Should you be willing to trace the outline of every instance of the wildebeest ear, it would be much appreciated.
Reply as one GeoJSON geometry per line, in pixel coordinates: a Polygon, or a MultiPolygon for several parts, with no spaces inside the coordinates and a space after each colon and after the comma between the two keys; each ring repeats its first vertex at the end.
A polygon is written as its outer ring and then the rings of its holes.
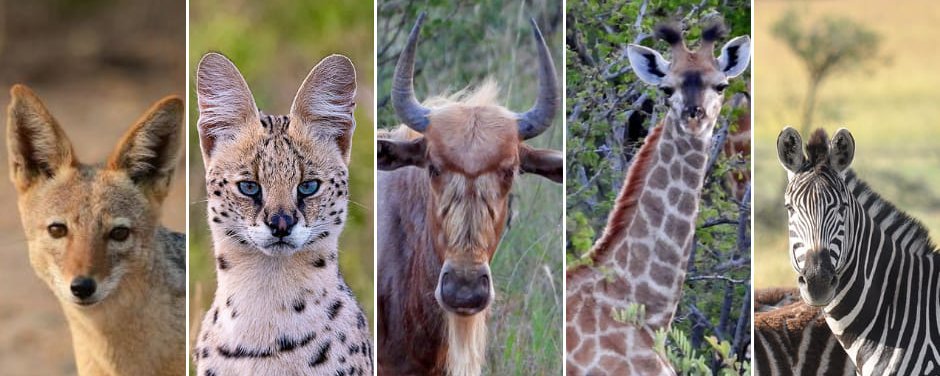
{"type": "Polygon", "coordinates": [[[352,138],[355,127],[355,120],[353,114],[355,104],[356,82],[356,73],[353,64],[347,57],[340,55],[332,55],[323,59],[312,69],[298,91],[291,108],[292,119],[299,119],[303,124],[303,128],[310,136],[325,139],[335,143],[347,164],[349,160],[352,138]]]}
{"type": "Polygon", "coordinates": [[[726,43],[722,50],[722,52],[718,59],[720,69],[729,79],[737,76],[744,72],[749,64],[751,52],[749,36],[739,36],[726,43]]]}
{"type": "Polygon", "coordinates": [[[668,71],[670,63],[658,52],[649,48],[639,45],[629,44],[627,50],[627,54],[632,68],[639,78],[644,82],[651,85],[657,86],[661,84],[663,79],[668,71]]]}
{"type": "Polygon", "coordinates": [[[10,177],[19,192],[25,191],[41,180],[53,177],[60,168],[78,165],[71,144],[63,131],[38,97],[25,85],[14,85],[10,90],[12,101],[8,109],[7,143],[9,151],[10,177]]]}
{"type": "Polygon", "coordinates": [[[252,95],[243,77],[233,63],[221,54],[215,53],[208,53],[202,59],[197,67],[196,89],[199,111],[199,117],[197,125],[204,162],[208,167],[210,159],[219,143],[234,139],[242,127],[252,124],[256,124],[259,120],[259,113],[252,95]]]}
{"type": "Polygon", "coordinates": [[[778,158],[780,162],[787,171],[790,176],[796,173],[802,168],[805,157],[803,153],[803,149],[802,140],[797,130],[791,127],[786,127],[780,133],[777,140],[777,146],[778,158]]]}
{"type": "Polygon", "coordinates": [[[163,99],[152,106],[125,134],[110,157],[108,163],[110,169],[124,171],[133,181],[160,202],[166,196],[173,173],[177,165],[182,144],[182,129],[184,109],[183,101],[179,97],[171,96],[163,99]]]}
{"type": "Polygon", "coordinates": [[[557,183],[563,183],[564,158],[561,152],[555,150],[545,149],[536,149],[524,144],[520,146],[520,170],[525,173],[531,173],[543,176],[557,183]]]}
{"type": "Polygon", "coordinates": [[[424,167],[426,164],[426,142],[424,137],[412,140],[402,140],[378,139],[376,148],[378,169],[384,171],[390,171],[407,166],[424,167]]]}
{"type": "Polygon", "coordinates": [[[840,128],[833,137],[830,143],[830,152],[829,159],[830,165],[835,171],[842,172],[848,168],[852,162],[854,157],[855,143],[854,139],[850,132],[844,128],[840,128]]]}

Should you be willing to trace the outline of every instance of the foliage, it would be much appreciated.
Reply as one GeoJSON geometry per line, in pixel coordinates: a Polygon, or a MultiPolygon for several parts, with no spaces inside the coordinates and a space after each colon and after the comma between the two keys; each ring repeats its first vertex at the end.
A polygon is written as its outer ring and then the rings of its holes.
{"type": "Polygon", "coordinates": [[[808,134],[811,128],[813,112],[816,104],[816,94],[819,87],[830,75],[842,72],[848,72],[877,61],[880,40],[879,35],[865,26],[845,17],[831,16],[824,17],[806,28],[795,10],[790,9],[773,25],[772,32],[774,36],[782,40],[803,63],[809,74],[809,87],[804,106],[803,123],[801,129],[801,134],[808,134]]]}
{"type": "MultiPolygon", "coordinates": [[[[245,77],[259,107],[267,113],[286,114],[297,90],[311,68],[322,58],[332,53],[339,53],[350,57],[357,69],[357,104],[355,115],[358,125],[354,135],[350,168],[350,193],[349,216],[339,243],[340,269],[369,318],[373,318],[373,191],[373,151],[372,74],[372,8],[370,3],[358,2],[304,1],[275,0],[262,2],[247,2],[236,0],[192,0],[190,6],[190,72],[194,72],[201,55],[209,51],[219,51],[232,59],[245,77]]],[[[198,118],[195,95],[190,95],[189,136],[191,192],[190,257],[191,319],[195,333],[204,312],[211,303],[215,285],[214,259],[206,224],[204,172],[195,124],[198,118]]],[[[191,80],[191,93],[196,82],[191,80]]]]}
{"type": "MultiPolygon", "coordinates": [[[[621,2],[572,1],[567,3],[567,112],[568,116],[567,161],[567,232],[566,257],[569,265],[584,263],[581,257],[601,234],[630,164],[644,137],[664,111],[663,98],[657,90],[639,81],[632,73],[626,55],[626,44],[643,43],[665,52],[667,45],[650,37],[654,24],[668,20],[678,20],[687,27],[687,39],[696,40],[701,33],[700,24],[721,14],[733,35],[750,34],[750,5],[748,1],[694,1],[665,0],[621,2]]],[[[742,362],[750,342],[749,297],[750,262],[749,195],[741,203],[732,197],[723,183],[725,173],[735,168],[749,169],[748,161],[739,157],[726,157],[716,151],[703,190],[695,240],[684,291],[673,325],[681,333],[689,333],[688,349],[702,353],[711,372],[718,373],[731,369],[730,363],[724,361],[718,348],[710,345],[705,338],[713,337],[731,344],[725,358],[742,362]]],[[[725,132],[736,130],[726,119],[736,114],[725,108],[715,136],[720,142],[725,132]]],[[[746,78],[732,81],[725,98],[747,89],[746,78]]]]}
{"type": "MultiPolygon", "coordinates": [[[[531,107],[537,92],[536,70],[532,69],[537,60],[529,18],[536,19],[547,41],[560,76],[562,59],[561,0],[539,0],[522,3],[490,0],[477,2],[423,1],[391,1],[377,2],[377,85],[378,127],[391,128],[399,124],[390,103],[390,90],[395,63],[418,13],[427,12],[416,56],[415,92],[419,100],[432,96],[449,94],[490,78],[499,83],[501,103],[510,110],[521,112],[531,107]]],[[[504,375],[527,375],[558,374],[562,368],[563,284],[563,258],[559,251],[562,243],[562,188],[556,184],[534,175],[522,175],[514,185],[512,196],[512,221],[491,264],[496,299],[491,308],[486,366],[483,374],[504,375]]],[[[563,138],[562,119],[560,115],[546,133],[527,142],[533,146],[561,150],[563,138]]]]}

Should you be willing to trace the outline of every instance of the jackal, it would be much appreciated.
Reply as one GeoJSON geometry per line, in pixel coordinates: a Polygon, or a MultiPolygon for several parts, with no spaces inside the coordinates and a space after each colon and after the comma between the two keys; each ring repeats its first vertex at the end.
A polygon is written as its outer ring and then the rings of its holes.
{"type": "Polygon", "coordinates": [[[184,236],[160,226],[161,205],[167,194],[180,149],[183,102],[177,97],[168,97],[158,102],[128,130],[105,163],[90,165],[79,162],[66,135],[38,97],[26,86],[16,85],[11,88],[12,101],[8,109],[7,139],[11,178],[18,192],[18,204],[28,244],[30,261],[36,273],[51,289],[60,302],[70,326],[78,372],[84,375],[178,375],[185,372],[185,289],[184,236]]]}

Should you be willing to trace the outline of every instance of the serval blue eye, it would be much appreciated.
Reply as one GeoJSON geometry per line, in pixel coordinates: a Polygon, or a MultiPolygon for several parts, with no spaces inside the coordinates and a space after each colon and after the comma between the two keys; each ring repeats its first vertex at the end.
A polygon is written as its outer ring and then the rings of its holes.
{"type": "Polygon", "coordinates": [[[309,180],[311,181],[306,181],[298,185],[298,192],[303,196],[309,196],[315,194],[319,189],[321,183],[317,180],[309,180]]]}
{"type": "Polygon", "coordinates": [[[259,184],[255,182],[251,181],[243,181],[238,183],[238,188],[241,193],[247,196],[254,196],[259,194],[261,189],[259,184]]]}

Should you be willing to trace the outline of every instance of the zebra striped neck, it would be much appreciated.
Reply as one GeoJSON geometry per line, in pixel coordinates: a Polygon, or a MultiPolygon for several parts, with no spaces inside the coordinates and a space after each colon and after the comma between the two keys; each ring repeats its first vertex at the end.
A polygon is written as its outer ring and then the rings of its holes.
{"type": "Polygon", "coordinates": [[[898,374],[923,374],[927,371],[940,372],[940,275],[940,258],[923,225],[898,209],[875,193],[851,171],[845,171],[845,184],[855,199],[853,217],[847,219],[847,238],[844,252],[848,258],[845,267],[839,271],[839,286],[835,297],[825,309],[829,326],[863,375],[898,374]]]}

